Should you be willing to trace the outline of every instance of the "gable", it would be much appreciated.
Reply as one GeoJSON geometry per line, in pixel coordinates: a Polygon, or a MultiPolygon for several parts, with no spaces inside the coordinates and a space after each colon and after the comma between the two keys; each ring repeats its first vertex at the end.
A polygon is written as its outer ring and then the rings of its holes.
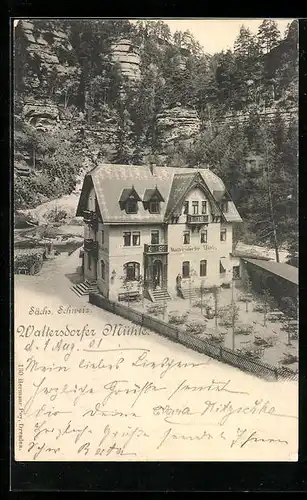
{"type": "MultiPolygon", "coordinates": [[[[101,164],[94,168],[85,176],[77,209],[76,216],[83,216],[82,211],[87,209],[88,198],[90,190],[94,187],[98,207],[105,224],[121,223],[125,224],[142,223],[162,223],[170,218],[180,207],[180,211],[186,195],[192,189],[199,189],[208,200],[217,215],[221,214],[218,201],[214,195],[217,191],[227,196],[227,191],[221,179],[209,169],[201,169],[170,167],[156,167],[152,170],[149,165],[138,166],[132,165],[101,164]],[[136,191],[134,195],[140,199],[138,214],[126,214],[120,207],[119,200],[128,199],[131,194],[132,188],[136,191]],[[156,214],[149,213],[144,206],[144,200],[150,200],[153,195],[159,198],[158,193],[160,194],[160,212],[156,214]]],[[[227,221],[232,222],[241,222],[242,220],[233,202],[229,200],[229,207],[228,212],[224,214],[227,221]]]]}
{"type": "Polygon", "coordinates": [[[223,216],[218,204],[199,171],[186,175],[182,174],[182,176],[179,174],[174,176],[174,180],[166,213],[166,219],[173,215],[177,215],[181,213],[183,203],[189,195],[193,190],[203,193],[204,199],[208,200],[210,204],[211,209],[217,214],[223,216]]]}

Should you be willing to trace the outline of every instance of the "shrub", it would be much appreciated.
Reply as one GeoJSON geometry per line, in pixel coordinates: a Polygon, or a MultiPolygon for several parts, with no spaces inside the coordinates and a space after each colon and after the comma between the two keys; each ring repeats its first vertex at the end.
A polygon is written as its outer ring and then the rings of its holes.
{"type": "Polygon", "coordinates": [[[45,249],[39,248],[41,249],[15,249],[14,258],[14,270],[17,271],[21,268],[26,268],[29,272],[33,265],[37,265],[36,272],[41,266],[46,253],[45,249]]]}
{"type": "Polygon", "coordinates": [[[240,335],[248,335],[252,333],[254,329],[252,325],[248,324],[240,324],[236,326],[235,330],[235,334],[240,335]]]}
{"type": "Polygon", "coordinates": [[[154,304],[149,306],[148,305],[147,310],[146,308],[148,314],[154,316],[158,316],[162,314],[165,309],[165,308],[164,304],[154,304]]]}
{"type": "Polygon", "coordinates": [[[276,343],[276,338],[274,337],[262,338],[264,337],[255,336],[254,344],[257,346],[262,346],[266,348],[271,347],[273,347],[276,343]]]}
{"type": "Polygon", "coordinates": [[[262,348],[243,348],[241,349],[237,349],[237,352],[248,358],[256,360],[262,358],[264,354],[264,349],[262,348]]]}
{"type": "Polygon", "coordinates": [[[201,301],[201,299],[199,299],[192,303],[192,307],[201,308],[202,306],[203,310],[207,310],[205,309],[207,308],[209,304],[204,302],[205,301],[201,301]]]}
{"type": "Polygon", "coordinates": [[[205,321],[201,321],[193,320],[195,321],[190,321],[186,323],[186,332],[188,333],[197,334],[205,333],[206,323],[205,321]]]}
{"type": "Polygon", "coordinates": [[[209,341],[216,344],[220,344],[224,343],[224,338],[223,334],[216,334],[210,333],[207,338],[208,338],[209,341]]]}
{"type": "Polygon", "coordinates": [[[281,364],[286,365],[296,363],[298,362],[298,358],[297,355],[295,355],[288,353],[284,353],[284,356],[280,361],[281,364]]]}
{"type": "Polygon", "coordinates": [[[263,313],[265,309],[264,305],[262,304],[257,304],[253,307],[253,311],[255,312],[259,312],[263,313]]]}
{"type": "Polygon", "coordinates": [[[181,313],[177,311],[174,311],[169,313],[168,322],[172,324],[175,324],[180,325],[185,323],[187,319],[188,315],[188,313],[187,312],[181,313]]]}
{"type": "Polygon", "coordinates": [[[252,294],[240,294],[240,295],[238,300],[242,302],[252,302],[253,298],[252,294]]]}
{"type": "Polygon", "coordinates": [[[53,208],[47,215],[47,220],[53,222],[59,222],[64,221],[67,217],[67,212],[64,210],[58,210],[57,208],[53,208]]]}

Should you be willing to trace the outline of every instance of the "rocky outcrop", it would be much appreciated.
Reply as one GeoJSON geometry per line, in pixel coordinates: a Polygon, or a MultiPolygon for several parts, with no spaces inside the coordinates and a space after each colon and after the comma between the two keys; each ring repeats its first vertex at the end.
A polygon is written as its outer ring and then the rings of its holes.
{"type": "Polygon", "coordinates": [[[22,113],[22,117],[25,122],[35,127],[36,129],[45,130],[52,127],[59,122],[59,108],[54,102],[45,100],[31,100],[25,102],[23,108],[22,113]]]}
{"type": "Polygon", "coordinates": [[[122,72],[123,76],[127,77],[128,81],[135,83],[140,81],[141,77],[140,62],[140,53],[139,48],[134,45],[130,40],[126,39],[121,39],[114,42],[111,46],[111,59],[114,63],[118,63],[122,72]]]}
{"type": "Polygon", "coordinates": [[[74,55],[74,50],[70,42],[67,30],[64,32],[61,28],[58,21],[37,21],[21,20],[17,25],[18,36],[16,36],[17,48],[22,52],[24,67],[17,70],[22,73],[23,85],[30,90],[32,95],[41,99],[45,98],[50,99],[64,95],[68,88],[74,85],[80,73],[80,68],[79,68],[74,55]]]}
{"type": "Polygon", "coordinates": [[[201,122],[196,110],[189,108],[182,107],[178,104],[176,107],[164,110],[164,111],[157,115],[156,122],[156,129],[158,142],[162,151],[169,146],[176,144],[178,142],[183,142],[190,145],[195,139],[200,130],[201,122]]]}

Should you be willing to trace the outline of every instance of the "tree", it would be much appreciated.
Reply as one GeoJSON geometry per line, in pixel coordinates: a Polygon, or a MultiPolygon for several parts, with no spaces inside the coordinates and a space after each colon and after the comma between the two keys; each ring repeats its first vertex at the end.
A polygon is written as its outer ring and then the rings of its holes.
{"type": "Polygon", "coordinates": [[[271,51],[278,43],[280,39],[280,32],[277,25],[276,21],[269,19],[265,19],[260,25],[258,31],[257,37],[258,37],[259,44],[263,53],[267,53],[271,51]]]}
{"type": "Polygon", "coordinates": [[[246,293],[243,298],[244,301],[246,305],[246,312],[248,312],[248,303],[251,302],[252,298],[252,293],[251,295],[252,289],[252,282],[251,278],[247,275],[246,274],[244,281],[244,288],[245,286],[246,293]]]}
{"type": "Polygon", "coordinates": [[[214,286],[213,288],[212,286],[212,291],[214,299],[214,307],[215,321],[215,325],[217,329],[218,323],[218,304],[219,294],[220,290],[218,286],[214,286]]]}
{"type": "Polygon", "coordinates": [[[275,300],[273,296],[271,294],[269,290],[270,289],[265,288],[264,293],[264,326],[266,326],[267,316],[268,313],[271,308],[272,310],[275,306],[275,300]]]}

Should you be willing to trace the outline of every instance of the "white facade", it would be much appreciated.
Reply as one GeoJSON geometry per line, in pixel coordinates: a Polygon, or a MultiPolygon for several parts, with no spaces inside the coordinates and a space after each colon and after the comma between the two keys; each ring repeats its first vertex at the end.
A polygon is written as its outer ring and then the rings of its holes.
{"type": "MultiPolygon", "coordinates": [[[[176,296],[176,277],[181,274],[183,287],[191,281],[193,286],[212,286],[230,282],[232,278],[233,266],[238,264],[231,258],[232,246],[232,223],[227,223],[214,219],[215,210],[211,202],[201,188],[192,188],[175,211],[178,217],[168,223],[156,224],[145,223],[133,224],[104,224],[100,221],[94,229],[85,223],[84,237],[98,243],[96,257],[90,257],[90,252],[84,251],[84,278],[97,280],[98,287],[103,295],[110,298],[117,299],[119,293],[127,291],[127,285],[123,285],[126,275],[126,265],[135,265],[138,269],[136,278],[141,278],[142,283],[138,280],[131,280],[129,284],[129,291],[140,290],[148,273],[146,268],[149,261],[151,267],[150,276],[152,280],[159,267],[158,285],[167,289],[171,296],[176,296]],[[158,244],[157,253],[150,254],[150,260],[146,260],[146,245],[158,244]],[[205,216],[199,224],[187,221],[189,217],[205,216]],[[167,245],[165,253],[160,245],[167,245]]],[[[95,192],[93,188],[88,196],[87,210],[96,211],[95,192]]]]}

